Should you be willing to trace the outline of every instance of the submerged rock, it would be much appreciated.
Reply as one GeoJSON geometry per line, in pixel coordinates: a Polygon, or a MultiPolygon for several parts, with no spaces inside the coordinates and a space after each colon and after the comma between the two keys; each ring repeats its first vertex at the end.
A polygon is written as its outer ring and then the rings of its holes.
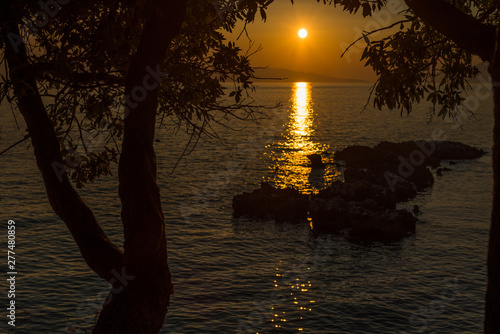
{"type": "Polygon", "coordinates": [[[295,220],[306,219],[309,205],[309,196],[301,193],[297,190],[292,188],[280,189],[274,188],[267,183],[262,182],[260,188],[248,193],[244,193],[233,198],[234,217],[239,217],[244,215],[259,218],[271,218],[277,221],[291,221],[295,220]]]}

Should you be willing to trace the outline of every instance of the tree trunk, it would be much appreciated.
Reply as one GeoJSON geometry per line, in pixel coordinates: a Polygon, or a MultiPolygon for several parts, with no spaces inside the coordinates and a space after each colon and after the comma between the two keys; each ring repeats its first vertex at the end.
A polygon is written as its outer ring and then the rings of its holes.
{"type": "Polygon", "coordinates": [[[492,78],[494,93],[494,126],[493,165],[494,183],[493,190],[493,203],[489,241],[488,256],[488,280],[486,297],[485,316],[484,332],[488,334],[496,334],[500,333],[500,25],[497,30],[495,55],[490,65],[490,71],[492,78]]]}
{"type": "Polygon", "coordinates": [[[13,8],[15,1],[11,0],[4,3],[0,12],[1,36],[5,45],[5,56],[8,64],[18,106],[26,122],[31,138],[38,167],[41,172],[52,208],[67,225],[89,267],[113,285],[100,315],[93,333],[137,333],[158,334],[163,324],[169,301],[169,297],[173,290],[167,260],[166,239],[159,191],[156,181],[156,161],[153,147],[156,111],[158,99],[159,85],[152,89],[155,80],[159,81],[157,69],[164,59],[172,39],[178,33],[185,14],[186,1],[164,0],[155,0],[150,10],[152,14],[145,26],[137,52],[132,61],[126,81],[125,96],[133,96],[137,87],[147,87],[147,96],[127,111],[129,116],[125,118],[124,138],[119,166],[120,196],[122,203],[122,217],[125,239],[124,254],[110,241],[99,225],[92,212],[85,204],[71,185],[66,173],[59,174],[53,167],[54,163],[64,165],[57,138],[38,90],[36,80],[30,68],[29,60],[24,43],[16,46],[16,50],[9,40],[9,33],[20,35],[18,26],[21,22],[21,16],[13,8]],[[143,80],[149,75],[149,80],[143,80]]]}
{"type": "Polygon", "coordinates": [[[124,134],[119,166],[119,193],[122,204],[122,221],[124,228],[125,243],[124,262],[125,274],[131,276],[126,282],[116,282],[100,315],[93,333],[99,334],[146,333],[157,334],[162,328],[173,288],[167,261],[167,252],[164,219],[160,197],[160,192],[156,182],[156,158],[153,146],[154,140],[156,113],[160,83],[164,80],[168,80],[159,69],[164,60],[172,40],[178,33],[185,15],[187,1],[169,0],[155,0],[152,13],[145,25],[137,51],[131,63],[126,80],[125,95],[127,105],[125,109],[124,134]]]}
{"type": "Polygon", "coordinates": [[[9,34],[20,36],[19,27],[21,23],[21,14],[13,10],[14,0],[3,2],[0,14],[0,21],[3,41],[5,46],[5,56],[9,70],[9,77],[12,83],[18,107],[26,123],[31,139],[37,164],[42,176],[50,204],[54,211],[64,222],[71,233],[82,255],[89,267],[95,271],[99,276],[108,281],[113,280],[113,272],[121,268],[123,259],[121,251],[111,242],[101,228],[92,212],[72,186],[65,171],[54,170],[54,163],[64,167],[60,146],[51,121],[47,113],[38,89],[36,80],[30,68],[30,62],[23,42],[14,47],[9,39],[9,34]]]}

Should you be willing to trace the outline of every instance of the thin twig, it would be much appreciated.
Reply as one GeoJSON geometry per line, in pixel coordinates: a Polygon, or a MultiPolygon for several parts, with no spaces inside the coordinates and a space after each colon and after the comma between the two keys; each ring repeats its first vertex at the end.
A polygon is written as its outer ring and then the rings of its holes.
{"type": "Polygon", "coordinates": [[[396,22],[393,24],[389,26],[377,29],[367,33],[363,35],[356,40],[348,46],[344,52],[342,53],[341,58],[342,58],[347,51],[354,45],[359,41],[372,34],[377,32],[389,29],[397,25],[403,23],[410,22],[413,20],[406,19],[408,20],[403,20],[396,22]]]}
{"type": "Polygon", "coordinates": [[[23,142],[30,137],[30,134],[26,134],[24,138],[15,143],[6,149],[1,152],[0,151],[0,155],[2,155],[14,147],[23,142]]]}

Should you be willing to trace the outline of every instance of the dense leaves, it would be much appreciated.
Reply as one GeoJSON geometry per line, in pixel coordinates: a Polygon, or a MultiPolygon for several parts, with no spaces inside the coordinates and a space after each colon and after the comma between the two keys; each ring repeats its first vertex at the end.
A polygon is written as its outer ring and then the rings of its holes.
{"type": "Polygon", "coordinates": [[[360,11],[364,17],[370,16],[376,11],[381,9],[387,2],[387,0],[317,0],[318,2],[322,2],[326,4],[337,6],[338,5],[343,8],[343,10],[347,11],[352,14],[354,14],[360,11]]]}

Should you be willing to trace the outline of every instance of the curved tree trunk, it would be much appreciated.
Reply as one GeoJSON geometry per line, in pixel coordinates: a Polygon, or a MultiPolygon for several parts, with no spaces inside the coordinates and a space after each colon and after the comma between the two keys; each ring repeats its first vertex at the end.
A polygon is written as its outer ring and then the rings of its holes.
{"type": "Polygon", "coordinates": [[[170,273],[167,262],[167,252],[163,213],[160,198],[160,192],[156,182],[156,157],[153,147],[157,106],[160,82],[167,79],[160,69],[172,40],[178,33],[185,15],[187,1],[169,0],[157,0],[153,2],[154,10],[145,25],[137,51],[132,61],[126,80],[125,94],[126,100],[123,143],[119,166],[119,193],[122,203],[122,219],[125,239],[124,250],[124,273],[129,277],[121,282],[117,280],[104,306],[94,330],[96,334],[148,333],[155,334],[159,332],[163,325],[169,302],[169,297],[173,290],[170,273]]]}
{"type": "Polygon", "coordinates": [[[5,56],[8,66],[10,79],[12,83],[18,107],[26,123],[31,139],[37,164],[42,176],[50,204],[54,211],[64,222],[71,233],[82,255],[89,267],[105,280],[109,281],[113,280],[113,273],[121,268],[123,259],[122,252],[111,242],[98,223],[93,213],[74,189],[65,171],[55,170],[53,165],[64,166],[59,143],[52,123],[48,115],[37,87],[36,77],[30,67],[30,63],[24,43],[19,43],[15,48],[11,43],[9,36],[20,36],[19,26],[21,22],[21,15],[14,10],[15,1],[10,0],[3,3],[0,12],[0,24],[2,28],[2,39],[5,46],[5,56]]]}
{"type": "Polygon", "coordinates": [[[187,0],[155,0],[137,51],[133,59],[126,79],[125,96],[133,96],[138,93],[137,87],[145,88],[148,94],[137,103],[131,103],[125,119],[124,138],[119,166],[120,196],[122,203],[122,217],[125,238],[124,253],[110,241],[99,225],[95,217],[72,186],[66,173],[54,169],[53,164],[64,165],[58,141],[51,121],[43,104],[24,44],[13,46],[9,40],[10,34],[20,35],[21,15],[14,10],[15,0],[9,0],[2,4],[0,22],[6,58],[19,110],[25,119],[32,142],[38,167],[42,175],[51,206],[68,227],[86,262],[98,275],[112,284],[112,288],[104,305],[93,333],[134,333],[157,334],[163,325],[169,301],[169,297],[173,290],[168,266],[164,220],[159,191],[156,181],[156,161],[153,147],[156,112],[158,101],[159,81],[163,80],[158,71],[172,40],[179,30],[185,14],[187,0]]]}
{"type": "Polygon", "coordinates": [[[494,184],[493,189],[493,204],[491,220],[490,236],[488,252],[488,281],[486,297],[485,317],[484,332],[488,334],[496,334],[500,333],[500,25],[497,29],[496,46],[495,55],[490,66],[490,71],[494,88],[494,119],[495,117],[494,132],[493,161],[494,184]]]}

